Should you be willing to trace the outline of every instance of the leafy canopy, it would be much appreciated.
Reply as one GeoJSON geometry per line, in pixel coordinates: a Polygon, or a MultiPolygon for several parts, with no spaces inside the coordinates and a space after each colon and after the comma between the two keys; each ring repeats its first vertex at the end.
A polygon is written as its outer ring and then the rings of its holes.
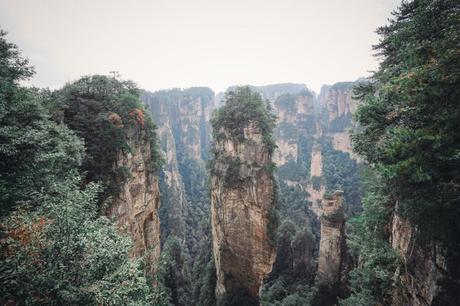
{"type": "Polygon", "coordinates": [[[271,112],[269,104],[263,101],[259,93],[253,91],[248,87],[238,87],[233,91],[227,92],[225,96],[225,105],[216,112],[211,120],[213,128],[213,133],[214,139],[220,139],[225,136],[224,131],[232,138],[239,141],[244,141],[244,128],[248,126],[251,122],[255,123],[261,131],[264,143],[272,153],[276,146],[272,136],[272,132],[276,124],[276,117],[271,112]]]}

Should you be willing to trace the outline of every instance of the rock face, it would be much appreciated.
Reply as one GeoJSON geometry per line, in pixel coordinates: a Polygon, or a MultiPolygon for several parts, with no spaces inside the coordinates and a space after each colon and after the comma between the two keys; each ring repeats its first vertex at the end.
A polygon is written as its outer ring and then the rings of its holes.
{"type": "Polygon", "coordinates": [[[316,127],[314,113],[314,105],[315,97],[312,92],[303,91],[296,94],[285,94],[278,97],[273,103],[275,112],[278,117],[278,122],[276,132],[277,149],[274,155],[274,159],[278,166],[284,165],[291,161],[297,163],[299,159],[299,150],[301,150],[301,140],[316,132],[316,127]]]}
{"type": "Polygon", "coordinates": [[[133,256],[141,256],[147,253],[147,257],[150,264],[150,272],[154,271],[155,266],[158,261],[160,253],[160,223],[158,215],[159,205],[160,207],[159,178],[154,172],[151,166],[151,148],[144,131],[138,128],[129,131],[128,139],[128,143],[131,148],[131,152],[119,152],[116,161],[116,167],[123,167],[129,171],[130,175],[127,181],[121,188],[120,192],[114,196],[112,204],[107,211],[107,216],[116,219],[120,230],[126,231],[131,235],[134,246],[131,252],[133,256]]]}
{"type": "Polygon", "coordinates": [[[335,84],[331,86],[325,86],[321,89],[320,98],[322,104],[326,106],[328,113],[329,124],[330,123],[337,118],[347,115],[355,112],[357,108],[357,101],[352,98],[352,88],[354,84],[353,82],[341,82],[335,84]]]}
{"type": "Polygon", "coordinates": [[[142,97],[143,102],[148,106],[155,121],[157,124],[161,150],[166,154],[166,163],[162,170],[160,184],[162,196],[162,239],[166,239],[170,235],[174,236],[191,247],[195,244],[195,238],[189,237],[195,235],[197,230],[187,228],[187,218],[196,213],[195,209],[200,210],[199,214],[204,215],[203,209],[209,211],[209,201],[202,201],[195,203],[198,194],[207,194],[205,165],[208,155],[211,131],[209,120],[214,106],[214,94],[211,89],[203,87],[184,89],[176,89],[154,92],[145,92],[142,97]]]}
{"type": "Polygon", "coordinates": [[[345,237],[344,230],[345,220],[342,208],[342,198],[343,192],[339,191],[335,191],[331,198],[323,200],[323,206],[322,204],[323,213],[321,219],[321,235],[319,256],[317,277],[320,284],[330,286],[336,285],[340,281],[345,253],[345,237]]]}
{"type": "Polygon", "coordinates": [[[324,107],[327,112],[327,122],[326,135],[331,137],[333,147],[337,150],[349,153],[353,159],[357,159],[357,156],[352,153],[352,150],[349,130],[352,126],[352,117],[358,106],[358,101],[353,98],[353,86],[357,83],[353,82],[342,82],[329,86],[323,86],[319,98],[320,104],[324,107]]]}
{"type": "Polygon", "coordinates": [[[432,305],[434,301],[442,295],[440,282],[443,278],[447,271],[447,267],[443,249],[438,245],[429,241],[422,241],[416,238],[414,230],[410,223],[395,214],[392,219],[390,240],[392,247],[396,250],[403,260],[402,266],[399,272],[399,279],[402,286],[394,292],[392,304],[401,306],[405,305],[418,306],[432,305]]]}
{"type": "Polygon", "coordinates": [[[272,157],[263,141],[261,132],[255,124],[251,123],[244,129],[244,141],[237,141],[230,138],[225,130],[221,131],[226,136],[214,142],[214,149],[220,157],[215,162],[211,177],[211,207],[213,242],[213,251],[217,273],[217,281],[216,292],[217,296],[231,295],[241,292],[257,299],[262,281],[271,270],[275,257],[275,250],[273,245],[274,231],[271,216],[275,207],[275,183],[271,171],[266,168],[272,164],[272,157]]]}

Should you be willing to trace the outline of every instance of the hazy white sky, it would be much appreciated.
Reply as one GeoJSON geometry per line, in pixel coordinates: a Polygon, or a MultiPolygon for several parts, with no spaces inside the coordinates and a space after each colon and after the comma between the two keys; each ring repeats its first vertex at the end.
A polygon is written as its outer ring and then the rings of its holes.
{"type": "Polygon", "coordinates": [[[358,79],[377,67],[377,60],[372,57],[371,45],[379,41],[374,29],[386,23],[391,11],[397,7],[400,0],[175,0],[0,0],[0,27],[9,32],[8,39],[19,45],[36,69],[36,75],[31,83],[37,86],[56,88],[83,75],[96,73],[107,74],[111,71],[119,71],[122,77],[134,80],[142,87],[149,90],[176,87],[209,86],[218,92],[234,84],[251,84],[258,85],[282,82],[299,82],[319,92],[321,84],[358,79]]]}

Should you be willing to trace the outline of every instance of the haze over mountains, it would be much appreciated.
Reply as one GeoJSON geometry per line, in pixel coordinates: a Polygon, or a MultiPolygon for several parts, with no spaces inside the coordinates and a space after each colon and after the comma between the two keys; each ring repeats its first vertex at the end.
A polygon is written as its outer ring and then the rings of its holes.
{"type": "Polygon", "coordinates": [[[385,1],[233,1],[138,1],[129,5],[123,1],[17,1],[5,3],[0,0],[0,17],[14,29],[13,40],[22,37],[28,54],[32,49],[43,84],[64,84],[53,89],[28,87],[36,71],[4,30],[0,29],[0,305],[261,306],[455,306],[460,299],[460,115],[460,3],[456,0],[403,0],[387,22],[380,23],[375,44],[380,66],[368,77],[349,81],[372,67],[361,45],[371,46],[369,25],[378,20],[385,1]],[[112,62],[136,79],[126,81],[116,70],[103,75],[112,62]],[[204,86],[147,90],[184,84],[203,85],[222,89],[221,93],[204,86]],[[311,84],[269,82],[270,80],[313,80],[311,84]],[[319,80],[344,79],[324,86],[319,80]]]}

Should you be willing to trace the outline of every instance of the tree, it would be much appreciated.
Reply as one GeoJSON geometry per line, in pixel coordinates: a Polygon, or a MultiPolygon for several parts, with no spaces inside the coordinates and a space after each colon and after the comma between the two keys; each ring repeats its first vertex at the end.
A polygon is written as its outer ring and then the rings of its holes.
{"type": "Polygon", "coordinates": [[[139,98],[140,92],[136,85],[130,81],[121,81],[110,77],[99,75],[83,77],[74,83],[68,84],[56,94],[53,101],[47,104],[56,105],[52,108],[63,113],[62,118],[63,122],[80,137],[85,140],[86,155],[81,166],[81,171],[86,173],[86,181],[102,181],[105,189],[100,198],[101,203],[110,196],[118,192],[129,175],[123,167],[116,168],[113,166],[120,150],[128,153],[131,149],[128,143],[128,134],[134,129],[144,143],[150,143],[152,160],[146,165],[153,171],[158,171],[163,163],[157,142],[156,127],[150,117],[146,112],[139,98]]]}
{"type": "Polygon", "coordinates": [[[253,91],[248,87],[239,87],[232,91],[227,92],[225,98],[225,105],[216,112],[211,120],[213,128],[213,135],[214,139],[220,139],[223,135],[220,133],[222,128],[228,132],[232,138],[240,141],[244,141],[244,129],[251,121],[255,122],[261,131],[264,143],[269,148],[270,154],[276,147],[272,132],[276,124],[276,117],[269,110],[269,104],[263,101],[259,93],[253,91]]]}
{"type": "Polygon", "coordinates": [[[28,67],[27,60],[22,59],[16,46],[6,41],[5,32],[0,31],[0,196],[1,204],[0,229],[0,303],[19,305],[149,305],[165,305],[163,291],[150,288],[144,275],[141,260],[130,259],[128,253],[132,246],[129,238],[119,234],[116,226],[104,217],[99,217],[96,198],[101,191],[101,185],[93,183],[83,184],[77,172],[84,156],[83,141],[62,123],[55,123],[57,117],[51,116],[49,110],[58,110],[53,103],[56,95],[47,91],[33,90],[19,86],[19,81],[31,76],[33,70],[28,67]]]}
{"type": "Polygon", "coordinates": [[[49,115],[38,99],[33,96],[32,91],[19,86],[19,81],[26,79],[32,75],[33,69],[28,66],[28,61],[22,58],[16,46],[6,41],[6,33],[0,30],[0,166],[0,200],[2,204],[0,208],[0,216],[8,214],[17,203],[26,201],[33,202],[37,195],[36,191],[47,190],[52,182],[63,177],[67,171],[79,163],[83,155],[83,146],[81,141],[70,131],[62,125],[52,122],[49,115]]]}
{"type": "Polygon", "coordinates": [[[402,214],[427,230],[426,234],[446,242],[456,240],[451,234],[457,233],[460,208],[459,188],[460,170],[459,152],[460,148],[460,131],[456,128],[460,119],[460,107],[458,101],[460,97],[459,80],[460,59],[458,48],[460,37],[459,5],[457,1],[404,1],[389,25],[377,29],[382,38],[376,48],[383,60],[371,83],[360,85],[355,92],[363,102],[357,112],[356,117],[362,129],[353,136],[356,151],[364,156],[378,171],[401,203],[402,214]]]}
{"type": "Polygon", "coordinates": [[[159,278],[162,285],[167,290],[171,304],[178,306],[192,305],[193,300],[191,295],[190,280],[187,255],[185,246],[175,237],[171,235],[165,243],[162,253],[159,266],[159,278]]]}
{"type": "MultiPolygon", "coordinates": [[[[392,212],[410,221],[415,231],[418,242],[434,241],[447,249],[446,255],[447,273],[443,286],[445,290],[433,304],[454,305],[458,299],[457,281],[460,277],[458,262],[460,254],[459,226],[460,210],[460,131],[457,126],[460,121],[460,72],[460,53],[458,47],[460,43],[460,3],[454,0],[418,0],[403,2],[388,25],[378,29],[381,39],[375,49],[382,60],[378,71],[374,74],[370,83],[358,85],[354,93],[362,102],[355,115],[360,127],[352,137],[355,151],[366,158],[378,179],[377,189],[370,192],[366,197],[376,202],[364,207],[364,212],[359,221],[363,229],[357,232],[362,242],[363,266],[355,271],[354,295],[350,298],[356,301],[367,301],[369,297],[385,303],[385,286],[373,287],[380,277],[394,271],[394,266],[374,261],[385,255],[389,246],[385,236],[379,238],[378,243],[365,237],[372,231],[376,232],[374,220],[388,224],[392,212]],[[389,200],[382,200],[384,194],[389,200]],[[372,254],[379,255],[372,259],[372,254]],[[378,269],[388,266],[382,271],[378,269]]],[[[379,235],[385,234],[385,230],[376,231],[379,235]]]]}

